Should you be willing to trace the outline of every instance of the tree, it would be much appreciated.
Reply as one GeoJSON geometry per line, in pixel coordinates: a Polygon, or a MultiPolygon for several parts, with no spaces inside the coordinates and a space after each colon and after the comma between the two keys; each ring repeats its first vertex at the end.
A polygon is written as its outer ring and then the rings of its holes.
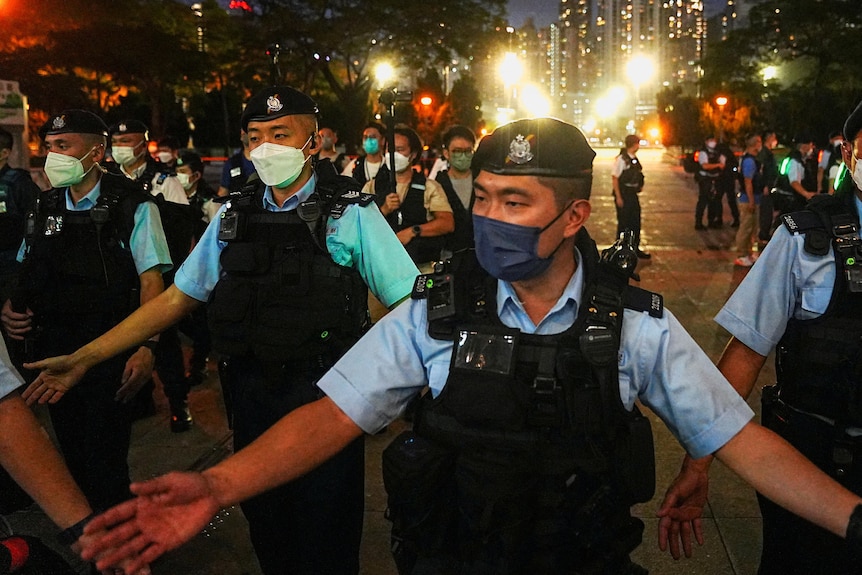
{"type": "Polygon", "coordinates": [[[857,0],[770,0],[751,7],[749,28],[731,32],[726,41],[709,44],[704,63],[703,93],[708,96],[723,91],[741,105],[752,105],[752,122],[777,127],[787,134],[811,130],[823,141],[828,131],[842,125],[862,89],[862,16],[857,0]],[[769,65],[778,72],[775,80],[766,80],[762,74],[769,65]]]}
{"type": "MultiPolygon", "coordinates": [[[[357,141],[370,112],[373,84],[373,65],[383,59],[402,70],[440,68],[456,55],[466,55],[478,48],[502,17],[505,0],[439,0],[434,6],[385,0],[366,2],[359,0],[257,0],[256,5],[261,11],[262,38],[268,43],[279,43],[282,47],[290,82],[301,89],[313,88],[317,75],[322,76],[344,111],[347,124],[342,139],[357,141]]],[[[405,79],[401,78],[399,88],[409,88],[405,79]]]]}

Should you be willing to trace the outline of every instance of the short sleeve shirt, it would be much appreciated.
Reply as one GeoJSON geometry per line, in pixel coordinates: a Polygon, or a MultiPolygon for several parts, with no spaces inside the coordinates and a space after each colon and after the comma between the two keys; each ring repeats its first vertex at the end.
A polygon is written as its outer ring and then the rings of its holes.
{"type": "Polygon", "coordinates": [[[13,366],[4,339],[0,337],[0,399],[4,398],[24,384],[23,378],[13,366]]]}
{"type": "MultiPolygon", "coordinates": [[[[753,179],[757,173],[757,164],[754,158],[750,156],[743,156],[741,164],[741,172],[744,179],[753,179]]],[[[739,203],[748,203],[748,196],[743,185],[738,195],[739,203]]],[[[763,190],[753,190],[755,202],[755,204],[759,204],[763,190]]]]}
{"type": "MultiPolygon", "coordinates": [[[[753,412],[668,310],[661,319],[626,309],[619,358],[619,391],[623,404],[630,410],[638,399],[658,414],[690,454],[696,458],[715,452],[753,418],[753,412]]],[[[396,418],[426,384],[436,397],[445,386],[448,377],[453,343],[429,337],[425,300],[409,300],[383,318],[324,375],[317,385],[364,431],[374,433],[396,418]]],[[[519,301],[511,284],[499,280],[496,307],[502,322],[523,332],[544,335],[561,333],[575,322],[584,285],[583,268],[579,265],[564,292],[547,316],[535,326],[519,301]]]]}
{"type": "MultiPolygon", "coordinates": [[[[351,203],[339,219],[329,217],[326,232],[326,246],[333,261],[337,264],[357,270],[361,275],[371,291],[385,306],[390,307],[410,294],[415,279],[419,272],[375,204],[363,207],[351,203]]],[[[227,243],[218,239],[221,216],[226,208],[222,206],[187,259],[176,273],[175,284],[184,294],[204,303],[209,297],[222,275],[220,256],[227,243]]],[[[272,212],[283,212],[294,210],[312,194],[317,178],[313,176],[306,185],[279,207],[273,200],[271,187],[265,189],[262,208],[272,212]]]]}
{"type": "MultiPolygon", "coordinates": [[[[816,318],[825,313],[831,298],[836,275],[835,259],[832,250],[826,255],[820,256],[812,255],[804,250],[805,235],[801,234],[791,235],[783,225],[778,227],[763,253],[742,282],[714,319],[741,342],[759,354],[765,356],[776,346],[785,332],[788,321],[792,318],[803,320],[816,318]]],[[[862,202],[856,197],[855,202],[857,212],[862,218],[862,202]]]]}
{"type": "MultiPolygon", "coordinates": [[[[433,220],[433,213],[438,212],[447,212],[452,213],[452,208],[444,191],[441,185],[435,180],[426,179],[423,199],[423,203],[426,210],[426,220],[429,221],[433,220]]],[[[409,190],[414,184],[410,183],[398,183],[396,187],[396,192],[400,200],[403,202],[409,190]]],[[[370,193],[375,193],[375,180],[370,180],[363,186],[363,192],[370,193]]]]}
{"type": "Polygon", "coordinates": [[[240,166],[236,167],[233,166],[232,158],[230,158],[224,163],[220,181],[220,186],[229,189],[230,187],[232,177],[237,176],[248,176],[255,172],[254,164],[242,154],[240,154],[242,158],[240,166]]]}
{"type": "MultiPolygon", "coordinates": [[[[152,202],[146,201],[139,204],[136,208],[134,216],[134,227],[130,236],[130,249],[138,276],[146,271],[154,268],[163,273],[168,271],[172,268],[172,264],[157,206],[152,202]]],[[[89,193],[75,204],[72,200],[68,187],[64,192],[66,209],[70,211],[87,211],[94,207],[100,195],[101,180],[89,193]]],[[[18,260],[23,261],[26,244],[22,242],[18,255],[18,260]]]]}

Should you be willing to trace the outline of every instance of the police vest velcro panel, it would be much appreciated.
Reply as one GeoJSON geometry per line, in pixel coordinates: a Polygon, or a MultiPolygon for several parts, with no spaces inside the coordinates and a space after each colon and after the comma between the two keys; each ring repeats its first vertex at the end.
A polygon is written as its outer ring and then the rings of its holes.
{"type": "Polygon", "coordinates": [[[862,426],[862,321],[862,268],[855,260],[862,262],[862,248],[852,195],[842,198],[824,195],[815,197],[804,210],[784,216],[784,224],[791,233],[805,234],[804,249],[813,255],[825,257],[832,248],[835,257],[836,277],[827,311],[817,318],[806,320],[791,319],[776,351],[776,370],[781,399],[796,408],[836,420],[841,425],[862,426]]]}
{"type": "MultiPolygon", "coordinates": [[[[611,569],[627,564],[627,553],[639,543],[642,523],[630,517],[631,483],[621,476],[620,454],[640,450],[641,461],[648,460],[635,471],[649,484],[638,490],[637,500],[650,499],[654,486],[652,441],[648,423],[633,445],[620,446],[619,442],[631,442],[630,415],[622,408],[616,371],[619,332],[612,337],[608,377],[598,375],[602,368],[590,361],[581,339],[591,322],[591,303],[608,310],[599,300],[609,296],[620,308],[615,312],[595,312],[598,319],[612,317],[621,326],[622,288],[612,293],[590,290],[574,325],[562,334],[551,336],[528,335],[502,325],[494,310],[496,280],[475,272],[478,267],[466,257],[464,276],[471,278],[471,288],[446,287],[446,281],[457,282],[461,269],[454,264],[449,279],[434,275],[432,288],[443,286],[442,295],[419,280],[417,292],[428,298],[429,328],[439,338],[450,328],[454,346],[449,378],[439,397],[422,401],[414,423],[415,434],[453,453],[454,493],[461,516],[446,528],[461,535],[443,554],[455,554],[464,566],[492,560],[495,569],[517,564],[518,568],[493,572],[574,572],[599,565],[611,569]],[[488,541],[494,541],[512,528],[493,549],[501,555],[496,561],[481,555],[488,541]],[[454,301],[456,322],[445,321],[440,311],[454,301]],[[535,544],[545,536],[554,545],[535,544]]],[[[578,243],[584,262],[587,286],[594,280],[597,254],[584,230],[578,243]]]]}
{"type": "Polygon", "coordinates": [[[63,191],[55,189],[46,193],[42,200],[29,250],[22,273],[22,283],[38,322],[43,330],[37,341],[38,349],[47,355],[69,352],[97,337],[121,321],[139,304],[139,279],[128,244],[128,221],[142,197],[114,185],[119,183],[105,174],[101,184],[101,196],[96,208],[85,212],[66,211],[63,191]],[[103,207],[105,212],[96,214],[103,207]]]}
{"type": "MultiPolygon", "coordinates": [[[[258,192],[246,202],[235,203],[224,212],[223,221],[236,220],[229,225],[236,232],[222,252],[221,259],[224,274],[211,295],[208,313],[214,348],[227,355],[253,357],[267,361],[280,362],[322,354],[337,357],[359,338],[367,326],[367,288],[357,271],[335,264],[312,234],[308,223],[295,211],[280,213],[260,209],[262,195],[258,192]]],[[[328,218],[328,208],[321,213],[321,218],[328,218]]]]}

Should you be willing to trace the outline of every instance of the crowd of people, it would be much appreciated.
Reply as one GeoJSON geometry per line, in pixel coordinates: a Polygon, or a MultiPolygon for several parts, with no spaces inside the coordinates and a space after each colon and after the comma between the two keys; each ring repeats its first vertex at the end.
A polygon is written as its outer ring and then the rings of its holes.
{"type": "Polygon", "coordinates": [[[716,318],[733,336],[716,367],[655,294],[628,284],[636,261],[652,257],[640,247],[640,201],[644,180],[636,134],[627,138],[610,174],[621,240],[600,254],[588,231],[594,152],[578,128],[553,118],[517,120],[479,140],[465,125],[442,133],[444,167],[431,176],[419,165],[425,143],[410,126],[369,122],[362,133],[362,155],[352,160],[337,152],[338,133],[320,124],[315,100],[289,86],[271,86],[250,97],[242,116],[242,150],[226,161],[218,191],[205,184],[202,158],[165,136],[149,155],[147,126],[131,118],[109,127],[93,113],[70,109],[49,118],[41,132],[51,190],[37,191],[24,174],[0,175],[10,186],[2,224],[19,235],[5,244],[3,327],[14,357],[0,356],[0,460],[97,567],[143,575],[152,561],[193,537],[220,508],[240,502],[261,568],[266,574],[357,574],[363,522],[365,434],[377,433],[410,408],[413,425],[386,448],[383,461],[396,566],[401,574],[646,573],[629,558],[645,527],[629,510],[656,490],[651,431],[636,402],[652,410],[665,422],[688,454],[659,511],[662,544],[691,553],[691,536],[702,539],[700,521],[712,457],[720,459],[759,491],[764,519],[763,573],[855,573],[862,547],[862,424],[859,397],[862,294],[862,161],[862,105],[850,115],[831,156],[814,160],[812,139],[804,136],[781,166],[770,159],[775,133],[747,136],[742,157],[710,135],[698,155],[696,229],[723,227],[721,199],[729,202],[741,265],[753,269],[716,318]],[[146,397],[154,368],[169,400],[172,432],[182,433],[193,424],[186,399],[211,353],[217,355],[237,453],[202,473],[174,473],[130,486],[127,459],[136,398],[146,397]],[[33,430],[20,401],[47,403],[65,466],[50,444],[32,439],[29,454],[3,450],[7,428],[33,430]],[[745,401],[771,348],[778,348],[778,384],[765,394],[762,427],[745,401]],[[190,366],[184,361],[177,325],[196,343],[190,366]],[[29,466],[34,453],[45,453],[50,468],[41,476],[29,466]],[[33,373],[19,397],[21,380],[12,363],[33,373]],[[369,294],[385,309],[371,322],[369,294]],[[773,186],[794,194],[785,205],[773,186]]]}

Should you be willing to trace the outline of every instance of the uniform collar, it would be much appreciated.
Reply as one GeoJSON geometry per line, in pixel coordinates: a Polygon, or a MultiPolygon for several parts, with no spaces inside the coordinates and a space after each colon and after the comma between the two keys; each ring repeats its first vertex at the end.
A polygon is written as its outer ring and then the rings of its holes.
{"type": "Polygon", "coordinates": [[[64,192],[66,207],[67,210],[74,211],[85,211],[90,209],[95,206],[100,194],[101,177],[92,189],[76,204],[73,203],[71,195],[70,188],[65,188],[64,192]]]}
{"type": "Polygon", "coordinates": [[[497,299],[496,303],[498,316],[510,327],[517,327],[523,331],[535,332],[545,334],[561,333],[570,327],[577,317],[579,301],[584,289],[584,268],[579,250],[575,248],[576,269],[558,300],[539,325],[530,330],[523,329],[532,324],[512,285],[508,282],[498,279],[497,299]],[[505,318],[518,318],[518,324],[528,323],[525,325],[512,325],[505,318]]]}
{"type": "Polygon", "coordinates": [[[316,174],[312,171],[311,176],[304,186],[285,201],[284,205],[279,207],[273,198],[271,186],[266,186],[263,197],[263,206],[265,210],[276,212],[295,210],[300,204],[308,199],[314,191],[316,186],[316,174]]]}

